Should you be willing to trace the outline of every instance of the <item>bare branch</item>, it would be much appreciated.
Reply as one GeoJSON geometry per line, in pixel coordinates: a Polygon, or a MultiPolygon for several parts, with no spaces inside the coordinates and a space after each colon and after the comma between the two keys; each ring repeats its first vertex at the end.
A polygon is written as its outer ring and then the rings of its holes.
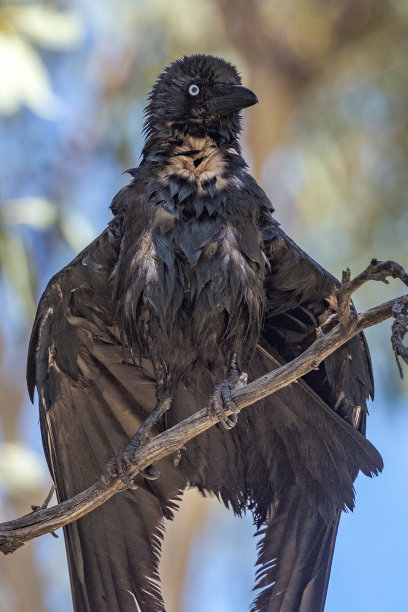
{"type": "MultiPolygon", "coordinates": [[[[402,342],[408,330],[408,295],[392,300],[358,314],[350,309],[350,299],[353,292],[370,280],[379,280],[387,283],[387,277],[399,278],[408,286],[408,276],[402,268],[394,262],[378,262],[373,259],[368,268],[352,280],[348,269],[344,274],[338,292],[338,324],[325,334],[320,329],[313,344],[306,351],[290,362],[263,376],[244,387],[233,390],[230,396],[235,405],[231,410],[226,410],[224,416],[240,410],[292,383],[317,367],[330,354],[360,332],[389,318],[396,317],[393,327],[392,338],[394,353],[408,363],[408,349],[402,342]]],[[[46,533],[52,533],[57,529],[83,516],[102,504],[115,494],[127,488],[122,480],[102,476],[96,483],[75,497],[50,508],[42,507],[23,517],[0,524],[0,550],[5,554],[13,552],[27,541],[46,533]]],[[[214,425],[218,420],[209,409],[202,409],[180,423],[150,440],[137,449],[134,465],[129,471],[128,475],[131,479],[150,465],[171,454],[176,454],[188,441],[214,425]]]]}

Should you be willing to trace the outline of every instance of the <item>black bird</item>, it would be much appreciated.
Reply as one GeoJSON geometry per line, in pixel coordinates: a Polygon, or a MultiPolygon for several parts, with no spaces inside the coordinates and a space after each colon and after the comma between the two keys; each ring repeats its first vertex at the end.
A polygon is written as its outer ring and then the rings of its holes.
{"type": "MultiPolygon", "coordinates": [[[[145,127],[146,140],[140,167],[129,171],[134,179],[114,197],[111,207],[113,217],[106,230],[51,280],[41,298],[31,338],[28,360],[28,385],[31,398],[37,386],[43,444],[60,501],[84,490],[106,472],[109,459],[111,473],[122,473],[131,459],[129,442],[150,414],[150,430],[133,440],[137,444],[206,406],[217,384],[218,397],[228,402],[228,389],[246,370],[251,380],[300,354],[315,339],[317,329],[333,312],[338,282],[288,238],[271,215],[273,210],[267,196],[248,173],[239,148],[240,110],[258,102],[254,93],[242,86],[238,71],[225,60],[198,54],[174,62],[159,77],[150,94],[145,127]]],[[[261,612],[318,612],[323,610],[340,512],[354,505],[353,483],[360,469],[367,476],[382,470],[381,456],[365,438],[366,400],[374,392],[370,359],[364,337],[359,335],[326,359],[316,372],[243,411],[231,432],[220,424],[188,443],[177,466],[171,456],[137,477],[135,485],[64,530],[76,612],[163,612],[158,572],[164,518],[171,518],[187,485],[214,494],[238,515],[250,508],[257,528],[263,536],[259,550],[257,585],[259,592],[251,610],[261,612]]]]}

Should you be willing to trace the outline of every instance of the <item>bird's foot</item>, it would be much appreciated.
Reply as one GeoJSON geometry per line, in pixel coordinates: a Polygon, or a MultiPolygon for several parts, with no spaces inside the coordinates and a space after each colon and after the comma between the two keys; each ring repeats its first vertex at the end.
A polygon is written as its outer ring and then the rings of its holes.
{"type": "MultiPolygon", "coordinates": [[[[128,474],[129,469],[135,465],[138,449],[147,442],[151,431],[154,425],[171,406],[171,396],[166,395],[158,403],[155,408],[149,415],[143,424],[137,432],[124,448],[120,450],[116,456],[108,463],[107,469],[109,477],[120,477],[127,487],[133,489],[137,488],[133,480],[128,474]]],[[[150,464],[146,469],[140,471],[141,476],[149,480],[154,480],[158,478],[160,474],[158,467],[154,464],[150,464]]]]}
{"type": "Polygon", "coordinates": [[[226,429],[231,429],[237,424],[238,416],[236,410],[226,417],[224,412],[236,409],[235,404],[231,397],[231,391],[235,389],[240,388],[246,385],[248,377],[246,373],[242,371],[239,361],[235,353],[229,368],[227,379],[217,385],[210,399],[209,410],[211,415],[215,415],[226,429]]]}
{"type": "Polygon", "coordinates": [[[228,380],[224,380],[220,384],[216,386],[210,399],[209,410],[211,416],[216,416],[225,429],[231,429],[236,425],[238,416],[236,412],[234,412],[227,416],[224,415],[225,411],[236,408],[235,404],[231,398],[231,388],[228,380]]]}
{"type": "MultiPolygon", "coordinates": [[[[134,482],[134,481],[128,474],[130,468],[134,467],[138,449],[147,441],[139,435],[140,429],[123,449],[122,448],[113,459],[109,461],[107,468],[109,478],[110,477],[119,477],[129,489],[136,489],[137,487],[134,482]]],[[[153,480],[157,479],[159,475],[159,471],[156,465],[152,464],[145,469],[140,471],[140,473],[143,477],[149,480],[153,480]]]]}

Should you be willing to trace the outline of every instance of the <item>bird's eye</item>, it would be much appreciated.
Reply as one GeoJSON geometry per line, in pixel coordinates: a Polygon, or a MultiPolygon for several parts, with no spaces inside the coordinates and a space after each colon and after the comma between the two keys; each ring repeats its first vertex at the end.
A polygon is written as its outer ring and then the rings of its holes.
{"type": "Polygon", "coordinates": [[[188,93],[192,96],[197,96],[200,90],[198,86],[195,84],[193,84],[189,86],[188,93]]]}

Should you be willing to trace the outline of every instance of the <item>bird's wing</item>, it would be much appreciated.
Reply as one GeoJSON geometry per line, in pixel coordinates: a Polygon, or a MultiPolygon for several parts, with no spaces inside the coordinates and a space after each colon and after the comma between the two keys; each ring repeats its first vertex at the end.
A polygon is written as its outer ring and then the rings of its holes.
{"type": "MultiPolygon", "coordinates": [[[[278,496],[266,499],[259,486],[254,498],[262,517],[265,510],[265,502],[272,502],[264,524],[259,531],[264,535],[260,543],[259,557],[258,586],[261,590],[252,610],[266,612],[318,612],[323,611],[340,514],[344,507],[352,508],[354,501],[353,482],[359,470],[368,475],[376,474],[382,467],[381,456],[365,438],[366,401],[373,392],[371,364],[364,336],[360,335],[351,340],[325,360],[319,369],[292,386],[265,400],[266,427],[270,427],[270,449],[256,450],[259,455],[283,454],[279,462],[287,462],[286,485],[282,486],[281,476],[276,473],[276,482],[281,484],[278,496]]],[[[335,290],[338,282],[305,253],[272,221],[266,233],[265,246],[270,269],[266,281],[267,310],[260,354],[255,358],[253,376],[261,373],[295,357],[311,344],[319,326],[335,308],[335,290]],[[263,367],[256,363],[264,360],[263,367]]]]}
{"type": "MultiPolygon", "coordinates": [[[[318,264],[287,236],[274,220],[270,219],[265,232],[265,248],[270,267],[266,281],[267,310],[263,334],[264,339],[278,350],[279,354],[288,362],[308,347],[315,338],[317,329],[337,307],[336,290],[340,283],[318,264]]],[[[366,400],[374,395],[373,379],[370,356],[364,335],[360,334],[341,347],[324,361],[319,369],[306,377],[308,384],[338,413],[361,432],[365,434],[366,410],[366,400]]]]}
{"type": "MultiPolygon", "coordinates": [[[[155,379],[148,363],[137,366],[125,363],[113,322],[110,277],[117,260],[120,239],[113,224],[70,264],[51,280],[40,302],[30,342],[27,374],[29,389],[32,399],[35,385],[39,395],[41,431],[49,467],[57,488],[59,501],[68,499],[90,486],[105,472],[107,463],[135,433],[155,404],[155,379]]],[[[184,480],[171,459],[160,462],[161,477],[153,482],[139,478],[139,489],[119,493],[90,514],[67,526],[64,531],[76,612],[101,612],[145,610],[154,611],[163,610],[157,575],[163,518],[172,516],[180,490],[184,487],[184,480]]]]}
{"type": "MultiPolygon", "coordinates": [[[[247,427],[244,451],[247,455],[248,464],[246,476],[261,540],[259,546],[257,585],[260,591],[252,609],[257,612],[319,612],[323,610],[340,512],[345,508],[353,508],[354,502],[353,482],[359,470],[369,476],[382,469],[381,457],[365,437],[337,414],[302,380],[273,394],[252,408],[247,427]]],[[[252,379],[281,365],[282,360],[273,348],[264,340],[258,350],[249,372],[252,379]]]]}

